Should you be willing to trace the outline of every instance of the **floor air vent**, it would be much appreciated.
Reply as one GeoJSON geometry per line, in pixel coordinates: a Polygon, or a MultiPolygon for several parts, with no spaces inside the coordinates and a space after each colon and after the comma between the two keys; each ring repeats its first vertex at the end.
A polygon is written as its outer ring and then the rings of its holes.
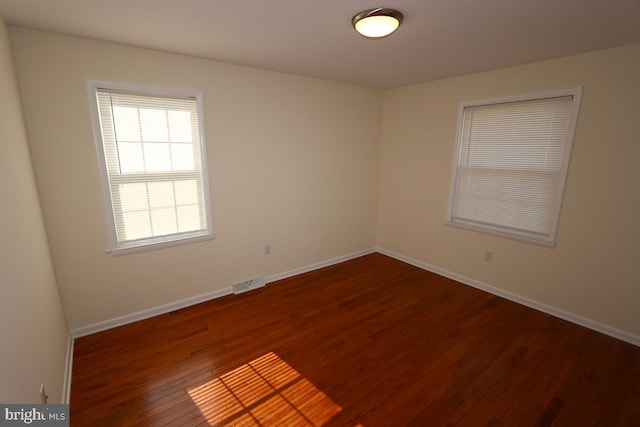
{"type": "Polygon", "coordinates": [[[242,293],[262,287],[265,285],[265,281],[263,277],[253,279],[246,281],[237,283],[232,285],[233,293],[238,294],[242,293]]]}

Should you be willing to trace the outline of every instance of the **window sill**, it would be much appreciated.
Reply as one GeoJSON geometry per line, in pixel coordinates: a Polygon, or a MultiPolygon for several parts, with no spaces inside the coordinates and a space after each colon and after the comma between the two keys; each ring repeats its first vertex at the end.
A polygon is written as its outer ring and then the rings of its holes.
{"type": "Polygon", "coordinates": [[[491,235],[492,236],[504,238],[524,243],[531,244],[548,248],[555,248],[557,244],[555,241],[548,241],[515,234],[512,234],[488,228],[446,220],[445,224],[449,226],[470,231],[491,235]]]}
{"type": "Polygon", "coordinates": [[[126,247],[109,249],[105,250],[106,253],[110,253],[114,257],[135,253],[144,252],[178,246],[201,242],[215,239],[216,233],[209,234],[192,237],[186,237],[174,240],[155,243],[146,243],[135,246],[126,247]]]}

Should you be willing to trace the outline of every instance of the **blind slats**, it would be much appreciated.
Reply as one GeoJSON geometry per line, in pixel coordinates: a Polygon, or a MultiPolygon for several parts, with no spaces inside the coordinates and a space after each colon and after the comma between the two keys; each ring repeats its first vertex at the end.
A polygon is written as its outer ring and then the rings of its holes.
{"type": "Polygon", "coordinates": [[[203,180],[201,138],[199,129],[197,100],[191,97],[181,98],[158,96],[148,96],[100,88],[96,91],[105,159],[114,218],[116,239],[120,247],[135,246],[209,234],[203,180]]]}
{"type": "Polygon", "coordinates": [[[450,221],[482,229],[539,240],[552,241],[559,207],[563,176],[574,97],[568,96],[540,99],[470,106],[463,109],[451,206],[450,221]]]}

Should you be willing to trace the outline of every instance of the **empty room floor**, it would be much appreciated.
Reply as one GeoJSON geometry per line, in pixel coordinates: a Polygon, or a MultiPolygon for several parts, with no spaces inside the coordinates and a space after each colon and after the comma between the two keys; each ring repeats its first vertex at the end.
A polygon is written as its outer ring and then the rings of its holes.
{"type": "Polygon", "coordinates": [[[71,425],[76,426],[189,426],[202,425],[369,426],[623,426],[640,425],[640,348],[434,274],[377,253],[276,282],[246,294],[228,296],[75,340],[71,397],[71,425]]]}

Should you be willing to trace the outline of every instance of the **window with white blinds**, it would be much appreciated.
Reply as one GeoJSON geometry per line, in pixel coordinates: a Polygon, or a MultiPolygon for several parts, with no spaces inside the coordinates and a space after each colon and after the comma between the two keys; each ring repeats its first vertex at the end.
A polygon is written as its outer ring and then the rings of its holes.
{"type": "Polygon", "coordinates": [[[199,118],[199,94],[177,94],[173,92],[158,90],[131,90],[129,86],[90,81],[89,86],[96,110],[94,116],[98,154],[103,171],[112,237],[112,251],[117,251],[195,239],[212,237],[203,136],[199,118]]]}
{"type": "Polygon", "coordinates": [[[457,146],[453,173],[448,222],[453,225],[550,246],[555,245],[556,231],[581,93],[579,88],[565,91],[461,104],[457,146]]]}

